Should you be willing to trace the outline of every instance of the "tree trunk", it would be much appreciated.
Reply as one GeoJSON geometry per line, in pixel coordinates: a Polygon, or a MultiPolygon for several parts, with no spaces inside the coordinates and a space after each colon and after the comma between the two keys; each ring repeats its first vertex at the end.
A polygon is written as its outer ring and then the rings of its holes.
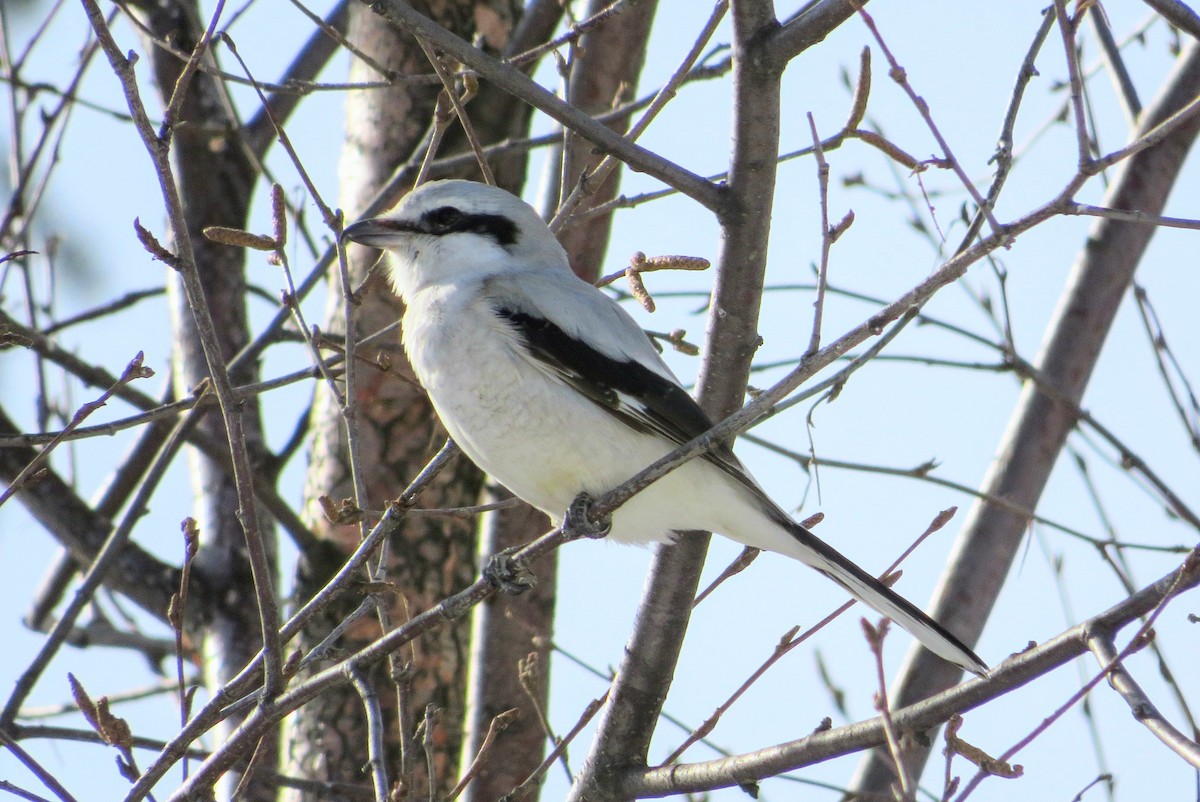
{"type": "MultiPolygon", "coordinates": [[[[322,515],[319,496],[338,500],[355,497],[348,436],[356,441],[364,509],[379,509],[396,496],[442,444],[446,436],[406,362],[396,334],[372,344],[361,356],[390,365],[387,371],[354,363],[349,415],[342,412],[327,386],[318,387],[312,415],[313,439],[305,508],[314,531],[337,548],[325,555],[306,555],[298,571],[298,600],[308,598],[360,539],[358,524],[332,524],[322,515]]],[[[454,786],[461,749],[469,620],[438,628],[368,677],[379,697],[386,724],[385,762],[400,796],[427,795],[430,782],[441,796],[454,786]],[[436,710],[424,747],[414,739],[427,710],[436,710]],[[426,776],[427,757],[435,777],[426,776]]],[[[439,87],[428,84],[397,82],[391,87],[349,92],[346,108],[346,142],[342,152],[339,203],[349,221],[356,218],[398,167],[410,159],[431,121],[439,87]]],[[[476,574],[474,526],[464,519],[411,515],[387,546],[386,577],[399,591],[383,598],[387,615],[360,619],[344,636],[339,646],[349,651],[379,636],[381,619],[397,624],[472,581],[476,574]]],[[[292,717],[285,771],[312,781],[363,784],[368,738],[362,699],[348,686],[320,696],[292,717]]],[[[349,39],[376,64],[399,77],[433,72],[419,44],[362,5],[351,6],[349,39]]],[[[425,3],[422,11],[467,40],[479,29],[491,50],[502,48],[520,9],[514,2],[458,2],[425,3]]],[[[429,508],[468,506],[478,502],[483,478],[474,466],[462,458],[453,461],[418,501],[429,508]]],[[[356,340],[397,322],[401,306],[378,271],[364,286],[352,323],[356,340]]],[[[312,647],[363,600],[343,597],[312,620],[297,642],[301,651],[312,647]]],[[[339,278],[334,274],[324,328],[328,333],[345,331],[339,278]]],[[[378,255],[354,247],[348,254],[351,287],[359,288],[378,255]]],[[[375,68],[355,58],[349,80],[377,82],[384,79],[375,68]]],[[[296,792],[294,799],[316,798],[296,792]]],[[[456,137],[447,136],[447,150],[456,137]]]]}

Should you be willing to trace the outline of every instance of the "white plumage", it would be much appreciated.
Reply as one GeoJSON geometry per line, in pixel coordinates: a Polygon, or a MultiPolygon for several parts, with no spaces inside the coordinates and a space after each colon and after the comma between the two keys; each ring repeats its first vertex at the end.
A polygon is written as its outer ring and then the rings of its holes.
{"type": "MultiPolygon", "coordinates": [[[[387,215],[354,223],[343,232],[347,239],[391,251],[391,283],[404,302],[403,339],[412,366],[452,438],[474,462],[518,496],[558,521],[581,491],[599,497],[712,425],[662,360],[647,335],[621,306],[571,272],[566,254],[532,207],[504,190],[468,181],[439,181],[418,187],[387,215]]],[[[769,499],[728,449],[689,461],[640,492],[613,513],[610,539],[635,543],[668,541],[674,531],[710,530],[742,543],[793,557],[825,573],[857,597],[903,626],[936,654],[976,674],[986,673],[986,665],[941,626],[792,520],[769,499]]]]}

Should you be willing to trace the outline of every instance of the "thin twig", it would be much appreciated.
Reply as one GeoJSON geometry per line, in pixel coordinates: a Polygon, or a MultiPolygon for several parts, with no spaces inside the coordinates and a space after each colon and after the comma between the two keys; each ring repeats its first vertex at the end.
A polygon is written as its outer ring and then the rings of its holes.
{"type": "Polygon", "coordinates": [[[74,798],[51,772],[47,770],[31,755],[12,739],[8,734],[5,727],[0,727],[0,743],[27,769],[35,776],[53,793],[63,802],[76,802],[74,798]]]}
{"type": "MultiPolygon", "coordinates": [[[[851,598],[802,632],[799,626],[792,627],[779,640],[768,657],[727,697],[701,725],[693,729],[679,746],[675,748],[662,765],[672,765],[693,745],[709,735],[724,715],[760,678],[786,655],[811,638],[856,604],[856,600],[851,598]]],[[[900,556],[896,558],[880,576],[880,581],[890,585],[899,579],[898,567],[922,542],[944,525],[946,513],[941,513],[931,524],[900,556]]]]}
{"type": "Polygon", "coordinates": [[[1160,377],[1194,449],[1200,451],[1200,401],[1186,373],[1170,347],[1162,324],[1145,288],[1135,282],[1133,286],[1133,293],[1145,331],[1152,347],[1160,377]]]}
{"type": "MultiPolygon", "coordinates": [[[[647,109],[621,139],[632,144],[646,130],[658,114],[674,97],[677,88],[684,82],[715,32],[728,7],[728,0],[718,0],[706,24],[677,68],[659,91],[647,109]]],[[[601,186],[608,175],[618,165],[618,158],[632,166],[637,167],[617,151],[606,156],[586,177],[586,181],[578,181],[560,205],[554,216],[548,224],[552,231],[556,231],[565,225],[568,219],[582,200],[589,192],[587,188],[601,186]]],[[[587,138],[592,137],[564,123],[565,127],[571,128],[587,138]]],[[[696,200],[707,206],[703,199],[691,196],[696,200]]],[[[683,187],[675,187],[686,192],[683,187]]]]}
{"type": "MultiPolygon", "coordinates": [[[[1141,626],[1130,639],[1129,644],[1119,652],[1087,682],[1028,734],[999,756],[999,760],[1006,762],[1044,733],[1084,698],[1126,657],[1143,647],[1153,629],[1153,625],[1171,600],[1180,593],[1195,586],[1200,577],[1200,547],[1188,556],[1178,570],[1159,580],[1153,587],[1161,589],[1161,593],[1152,605],[1141,612],[1145,619],[1141,626]]],[[[1108,632],[1112,638],[1121,625],[1105,619],[1105,615],[1084,623],[1079,628],[1082,647],[1091,649],[1093,636],[1098,632],[1108,632]]],[[[966,785],[955,802],[963,802],[990,773],[982,768],[966,785]]],[[[1118,606],[1123,607],[1137,597],[1144,597],[1145,590],[1118,606]]]]}
{"type": "Polygon", "coordinates": [[[915,798],[915,784],[904,760],[898,732],[892,716],[887,693],[887,680],[883,662],[883,644],[891,622],[886,618],[881,620],[878,626],[873,626],[864,618],[860,622],[874,658],[878,688],[875,695],[875,708],[880,715],[887,747],[897,776],[898,788],[897,802],[912,802],[915,798]]]}
{"type": "Polygon", "coordinates": [[[182,199],[171,167],[167,145],[153,130],[141,99],[132,61],[120,50],[95,0],[82,0],[87,15],[114,72],[121,82],[137,131],[154,165],[171,226],[176,235],[176,270],[181,279],[208,367],[227,433],[238,503],[238,517],[244,533],[258,611],[261,635],[265,646],[265,687],[271,697],[283,687],[281,648],[279,641],[279,612],[269,557],[260,531],[253,487],[253,471],[250,464],[242,412],[233,397],[233,387],[225,364],[192,249],[182,199]]]}
{"type": "MultiPolygon", "coordinates": [[[[900,731],[921,731],[942,724],[954,714],[967,711],[1013,691],[1087,651],[1086,637],[1099,626],[1116,630],[1150,612],[1160,612],[1169,601],[1200,584],[1200,554],[1193,552],[1181,567],[1099,615],[1039,645],[1013,656],[992,670],[987,679],[974,679],[915,704],[893,711],[893,718],[900,731]]],[[[701,792],[743,784],[749,780],[769,777],[884,744],[883,722],[877,719],[819,732],[804,738],[725,759],[628,771],[616,787],[622,795],[634,798],[701,792]]],[[[1091,688],[1086,688],[1072,698],[1079,698],[1091,688]]]]}
{"type": "Polygon", "coordinates": [[[163,140],[164,146],[168,146],[175,129],[178,115],[187,95],[191,81],[200,63],[206,56],[225,5],[224,0],[217,0],[207,26],[201,37],[185,61],[168,99],[158,137],[163,140]]]}
{"type": "MultiPolygon", "coordinates": [[[[368,765],[376,796],[376,802],[386,802],[391,798],[385,757],[383,716],[378,697],[373,686],[367,678],[362,670],[354,666],[347,666],[348,678],[363,703],[367,727],[367,743],[368,765]]],[[[429,781],[433,783],[432,774],[429,781]]]]}
{"type": "Polygon", "coordinates": [[[549,717],[539,698],[537,690],[537,673],[539,669],[539,656],[537,652],[530,652],[527,657],[518,661],[518,678],[520,685],[536,714],[544,734],[549,742],[560,748],[561,761],[566,777],[567,783],[571,781],[573,776],[565,744],[561,743],[561,739],[555,734],[549,717]]]}
{"type": "Polygon", "coordinates": [[[483,740],[471,763],[456,785],[446,797],[443,802],[452,802],[463,792],[474,777],[483,767],[493,744],[500,733],[504,731],[518,716],[520,712],[516,707],[502,712],[493,717],[483,740]]]}
{"type": "Polygon", "coordinates": [[[835,231],[829,226],[828,200],[829,169],[813,115],[810,111],[807,116],[812,137],[814,154],[817,167],[817,175],[820,213],[821,251],[817,277],[817,287],[811,335],[808,346],[804,353],[806,357],[816,353],[820,346],[823,314],[827,282],[829,257],[835,231]]]}
{"type": "Polygon", "coordinates": [[[147,471],[142,484],[121,521],[110,533],[83,577],[71,601],[44,641],[36,656],[17,680],[4,708],[0,713],[0,732],[11,725],[24,701],[32,691],[38,680],[62,645],[78,618],[91,602],[95,593],[109,570],[122,555],[136,523],[146,512],[150,499],[182,444],[189,423],[185,421],[176,426],[147,471]]]}
{"type": "Polygon", "coordinates": [[[608,691],[603,696],[588,703],[580,715],[575,725],[561,740],[530,775],[510,792],[508,799],[519,800],[536,788],[541,778],[567,747],[582,731],[604,705],[608,697],[608,691]]]}
{"type": "Polygon", "coordinates": [[[862,18],[884,54],[890,65],[889,75],[907,94],[941,149],[943,155],[950,169],[956,174],[978,208],[982,211],[994,233],[998,236],[1004,229],[995,218],[992,210],[969,178],[933,119],[927,101],[916,93],[907,80],[906,72],[896,59],[877,28],[871,15],[863,8],[859,6],[858,13],[862,18]]]}
{"type": "MultiPolygon", "coordinates": [[[[1043,19],[1028,49],[1019,69],[997,140],[997,150],[992,159],[996,165],[996,170],[988,190],[985,209],[994,209],[1014,163],[1014,135],[1018,114],[1027,89],[1032,79],[1037,76],[1036,59],[1044,44],[1054,23],[1056,16],[1052,9],[1043,14],[1043,19]]],[[[984,209],[977,208],[956,251],[961,252],[974,241],[984,222],[984,209]]]]}
{"type": "Polygon", "coordinates": [[[370,7],[407,31],[475,70],[485,79],[575,131],[601,148],[617,156],[632,167],[660,179],[682,191],[707,208],[714,209],[720,205],[722,192],[708,181],[617,134],[578,109],[564,102],[533,81],[513,66],[500,62],[451,33],[399,0],[375,0],[370,7]]]}
{"type": "Polygon", "coordinates": [[[1200,770],[1200,744],[1185,735],[1170,723],[1145,693],[1126,668],[1110,637],[1097,632],[1089,640],[1089,646],[1102,668],[1107,668],[1109,683],[1117,693],[1121,695],[1129,706],[1134,718],[1145,726],[1165,745],[1196,769],[1200,770]]]}
{"type": "Polygon", "coordinates": [[[1103,7],[1098,4],[1094,4],[1087,8],[1086,12],[1102,51],[1104,60],[1113,81],[1129,130],[1135,129],[1142,108],[1133,79],[1121,55],[1120,48],[1114,37],[1103,7]]]}
{"type": "Polygon", "coordinates": [[[90,415],[101,407],[116,394],[119,388],[137,379],[150,377],[154,375],[152,370],[143,366],[143,353],[139,352],[127,366],[118,380],[95,400],[84,404],[75,412],[67,426],[52,439],[23,470],[14,477],[0,494],[0,506],[19,491],[25,483],[35,476],[45,464],[54,448],[62,442],[90,415]]]}
{"type": "MultiPolygon", "coordinates": [[[[379,545],[399,527],[406,509],[413,504],[417,495],[432,482],[445,466],[459,451],[449,439],[386,512],[332,578],[285,623],[281,632],[283,643],[288,642],[319,612],[327,607],[344,589],[375,552],[379,545]]],[[[249,663],[239,674],[214,693],[212,698],[170,742],[134,785],[129,800],[142,799],[169,768],[183,756],[190,745],[221,720],[240,709],[239,705],[253,703],[255,695],[250,693],[251,685],[261,672],[261,655],[249,663]]]]}
{"type": "Polygon", "coordinates": [[[417,36],[417,41],[442,83],[443,90],[451,103],[476,160],[477,165],[484,179],[484,183],[495,186],[496,181],[492,170],[483,151],[483,147],[472,123],[465,110],[466,97],[460,97],[455,87],[453,78],[444,64],[429,43],[417,36]]]}
{"type": "Polygon", "coordinates": [[[1124,210],[1097,206],[1089,204],[1076,202],[1071,204],[1064,208],[1063,213],[1067,215],[1079,215],[1101,217],[1120,221],[1140,223],[1160,227],[1200,230],[1200,219],[1170,217],[1151,214],[1136,210],[1124,210]]]}
{"type": "MultiPolygon", "coordinates": [[[[343,661],[320,672],[301,683],[294,683],[269,706],[259,705],[251,709],[236,732],[226,740],[180,788],[176,795],[184,798],[198,788],[206,788],[235,763],[248,740],[255,739],[285,716],[330,688],[345,683],[347,670],[354,666],[367,668],[421,635],[446,622],[460,619],[475,606],[495,593],[497,587],[487,578],[480,578],[462,590],[453,594],[377,639],[343,661]]],[[[518,564],[527,564],[581,536],[555,529],[510,555],[518,564]]],[[[126,802],[141,800],[177,756],[164,753],[139,778],[126,798],[126,802]]],[[[233,708],[219,707],[208,712],[208,707],[193,719],[194,727],[186,728],[173,742],[173,752],[212,726],[213,720],[227,715],[233,708]]]]}
{"type": "Polygon", "coordinates": [[[569,44],[574,44],[590,29],[602,24],[612,16],[622,11],[624,6],[631,4],[626,0],[615,0],[607,6],[601,9],[586,19],[571,23],[566,31],[557,37],[510,57],[506,61],[516,66],[524,65],[537,60],[547,53],[569,44]]]}

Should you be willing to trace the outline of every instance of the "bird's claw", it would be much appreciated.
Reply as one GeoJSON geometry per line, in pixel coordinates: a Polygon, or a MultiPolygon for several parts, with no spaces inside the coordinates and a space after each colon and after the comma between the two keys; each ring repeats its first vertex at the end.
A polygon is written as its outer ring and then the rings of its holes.
{"type": "Polygon", "coordinates": [[[596,519],[591,514],[591,510],[594,500],[587,492],[581,492],[570,504],[565,515],[563,525],[563,532],[570,536],[597,539],[606,537],[611,530],[612,522],[611,515],[605,514],[596,519]]]}
{"type": "Polygon", "coordinates": [[[489,557],[481,572],[484,579],[501,591],[509,595],[518,595],[535,586],[537,580],[526,564],[513,556],[519,547],[513,547],[497,553],[489,557]]]}

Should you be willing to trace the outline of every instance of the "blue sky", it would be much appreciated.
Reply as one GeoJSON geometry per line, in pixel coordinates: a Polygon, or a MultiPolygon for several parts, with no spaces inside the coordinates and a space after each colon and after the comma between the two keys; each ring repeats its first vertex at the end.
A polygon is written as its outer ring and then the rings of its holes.
{"type": "MultiPolygon", "coordinates": [[[[975,488],[987,469],[1019,390],[1011,375],[882,360],[857,374],[834,403],[799,406],[755,431],[793,450],[837,460],[901,467],[937,460],[937,474],[975,488]]],[[[1005,104],[1043,4],[911,1],[870,5],[880,30],[970,177],[985,186],[1005,104]]],[[[87,277],[59,279],[60,316],[165,280],[133,235],[133,218],[162,233],[162,208],[149,160],[126,123],[80,107],[66,130],[51,190],[60,234],[87,256],[87,277]]],[[[831,153],[830,217],[854,210],[856,222],[833,249],[831,284],[891,300],[938,266],[937,227],[953,248],[963,229],[957,213],[966,196],[952,174],[932,170],[920,176],[935,212],[920,200],[921,185],[863,144],[850,143],[831,153]],[[884,196],[897,191],[917,198],[915,206],[884,196]],[[935,240],[909,224],[915,213],[935,240]]],[[[818,534],[870,568],[883,568],[945,507],[960,506],[958,517],[907,561],[900,589],[919,604],[927,600],[970,498],[940,486],[859,471],[824,469],[814,478],[784,459],[745,443],[738,449],[775,498],[802,517],[823,511],[818,534]]],[[[697,611],[668,711],[697,724],[772,650],[782,632],[817,620],[844,600],[839,589],[783,558],[764,557],[697,611]]],[[[1035,526],[977,651],[992,664],[1071,625],[1062,595],[1078,620],[1113,604],[1125,595],[1089,545],[1035,526]],[[1060,592],[1050,563],[1061,559],[1065,581],[1060,592]]],[[[1196,458],[1163,391],[1136,308],[1125,302],[1084,404],[1194,505],[1196,458]]],[[[808,112],[824,136],[837,131],[851,103],[841,72],[856,73],[861,47],[871,45],[875,71],[869,117],[918,158],[931,156],[937,145],[897,85],[863,23],[854,19],[796,61],[786,74],[783,151],[809,145],[808,112]]],[[[620,660],[650,551],[601,543],[578,543],[562,554],[558,643],[601,671],[620,660]]],[[[1052,197],[1075,170],[1073,131],[1053,122],[1063,102],[1061,43],[1052,31],[1017,129],[1019,160],[996,214],[1012,220],[1052,197]]],[[[711,740],[738,752],[802,736],[834,712],[808,647],[797,650],[756,685],[724,719],[711,740]]],[[[1092,221],[1068,217],[1043,224],[1000,254],[1017,350],[1031,360],[1092,221]]],[[[1105,753],[1117,778],[1117,799],[1177,798],[1194,793],[1195,775],[1132,720],[1120,699],[1103,685],[1091,698],[1105,753]]],[[[728,159],[729,83],[714,81],[687,86],[641,142],[699,173],[720,173],[728,159]]],[[[1192,323],[1198,287],[1195,230],[1159,231],[1139,272],[1176,355],[1195,379],[1200,337],[1192,323]]],[[[14,504],[0,510],[0,593],[6,601],[0,631],[13,657],[0,663],[0,682],[11,683],[40,642],[16,620],[55,548],[14,504]]],[[[1015,759],[1027,768],[1020,781],[991,780],[974,798],[1007,799],[1017,790],[1045,799],[1070,799],[1099,773],[1082,713],[1076,709],[1015,759]]],[[[717,257],[720,231],[704,210],[681,198],[671,198],[619,214],[605,272],[617,269],[633,251],[717,257]]],[[[774,286],[810,282],[820,242],[814,162],[800,158],[781,167],[767,281],[774,286]]],[[[1188,544],[1197,539],[1087,440],[1074,436],[1120,538],[1145,544],[1188,544]]],[[[1081,661],[970,715],[961,736],[996,755],[1068,698],[1093,663],[1081,661]]],[[[139,349],[162,378],[169,369],[166,304],[146,302],[118,326],[83,326],[64,334],[63,343],[117,373],[139,349]]],[[[289,4],[253,3],[231,31],[259,78],[276,77],[310,27],[289,4]]],[[[326,202],[336,199],[341,94],[320,92],[306,99],[287,130],[326,202]]],[[[74,671],[96,696],[153,680],[139,657],[100,650],[65,650],[55,662],[32,702],[66,700],[65,671],[74,671]]],[[[872,672],[855,608],[816,639],[825,663],[847,691],[851,718],[871,717],[872,672]]],[[[635,312],[650,330],[685,328],[699,342],[706,324],[699,310],[710,276],[684,273],[648,276],[659,312],[635,312]]],[[[804,350],[811,325],[811,293],[782,290],[769,294],[762,316],[762,362],[795,359],[804,350]]],[[[710,9],[709,4],[662,2],[642,87],[657,86],[681,59],[710,9]]],[[[114,796],[123,785],[102,748],[32,743],[30,748],[85,798],[114,796]]],[[[1000,299],[995,268],[981,263],[930,303],[926,313],[994,338],[992,324],[971,295],[1000,299]]],[[[1062,459],[1038,512],[1098,537],[1106,533],[1078,470],[1062,459]]],[[[137,533],[140,542],[176,560],[178,521],[191,510],[182,462],[137,533]]],[[[85,32],[81,11],[68,5],[31,62],[26,78],[60,82],[85,32]]],[[[99,487],[128,436],[82,443],[55,463],[89,497],[99,487]]],[[[564,659],[555,662],[552,718],[563,732],[604,686],[564,659]]],[[[1169,35],[1160,22],[1125,51],[1146,104],[1170,68],[1169,35]]],[[[887,353],[994,362],[995,353],[929,327],[913,327],[887,353]]],[[[1183,662],[1196,654],[1186,599],[1168,609],[1157,630],[1186,694],[1200,689],[1183,662]]],[[[1088,84],[1102,149],[1124,143],[1127,131],[1106,75],[1097,73],[1088,84]]],[[[30,427],[30,357],[10,351],[0,355],[5,404],[30,427]]],[[[275,446],[286,437],[308,396],[302,389],[268,397],[268,427],[275,446]]],[[[831,296],[825,309],[826,342],[870,315],[871,305],[831,296]]],[[[109,109],[123,107],[115,78],[101,60],[90,72],[80,94],[109,109]]],[[[1192,158],[1165,214],[1196,218],[1200,181],[1192,158]]],[[[124,710],[149,733],[169,734],[176,713],[159,699],[124,710]]],[[[1110,3],[1106,9],[1119,39],[1148,18],[1146,5],[1110,3]]],[[[1177,564],[1174,555],[1132,553],[1137,585],[1158,577],[1177,564]]],[[[1150,659],[1141,654],[1130,664],[1157,701],[1180,721],[1150,659]]],[[[276,348],[263,365],[270,377],[306,364],[301,348],[276,348]]],[[[839,760],[802,772],[802,777],[845,784],[856,761],[839,760]]],[[[273,293],[283,285],[277,269],[251,254],[248,274],[273,293]]],[[[296,171],[275,151],[270,164],[287,191],[300,198],[296,171]]],[[[281,480],[284,497],[300,499],[304,476],[299,459],[281,480]]],[[[708,566],[713,577],[737,554],[737,547],[716,540],[708,566]]],[[[9,755],[0,752],[0,777],[35,787],[9,755]]],[[[895,672],[909,639],[898,631],[888,641],[887,668],[895,672]]],[[[800,793],[786,780],[763,784],[764,799],[792,799],[800,793]]],[[[628,194],[659,188],[653,178],[627,173],[622,189],[628,194]]],[[[661,759],[682,736],[664,724],[654,748],[661,759]]],[[[685,380],[696,375],[697,359],[672,353],[671,364],[685,380]]],[[[117,27],[122,47],[143,50],[130,26],[117,27]]],[[[555,770],[544,799],[560,797],[567,780],[555,770]]],[[[1099,203],[1105,182],[1098,177],[1079,198],[1099,203]]],[[[339,58],[322,78],[342,81],[347,59],[339,58]]],[[[255,225],[268,230],[264,193],[260,193],[255,225]]],[[[312,259],[298,247],[290,257],[304,273],[312,259]]],[[[254,318],[261,323],[275,310],[253,300],[254,318]]],[[[323,297],[308,301],[309,320],[320,320],[323,297]]],[[[15,40],[28,35],[31,17],[15,23],[15,40]]],[[[1097,62],[1093,40],[1086,40],[1084,64],[1097,62]]],[[[779,369],[754,376],[760,386],[783,374],[779,369]]],[[[586,751],[586,738],[571,750],[576,765],[586,751]]],[[[247,116],[254,98],[234,92],[247,116]]],[[[73,404],[92,398],[93,391],[75,389],[73,404]]],[[[100,419],[128,413],[114,402],[100,419]]],[[[538,159],[527,196],[536,197],[538,159]]],[[[697,746],[687,760],[714,756],[697,746]]]]}

